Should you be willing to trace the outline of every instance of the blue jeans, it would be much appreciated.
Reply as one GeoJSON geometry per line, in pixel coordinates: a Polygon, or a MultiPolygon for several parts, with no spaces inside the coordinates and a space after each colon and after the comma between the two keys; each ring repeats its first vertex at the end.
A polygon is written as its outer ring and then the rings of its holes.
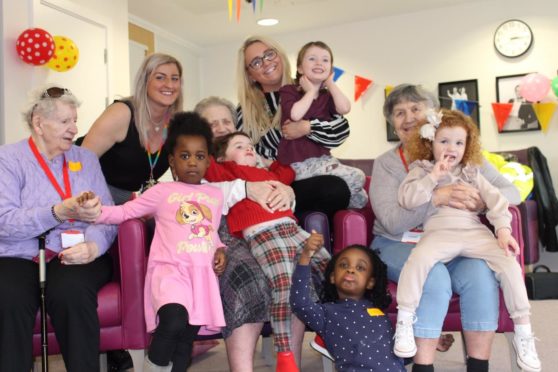
{"type": "MultiPolygon", "coordinates": [[[[493,331],[497,329],[499,313],[499,284],[484,260],[458,257],[446,264],[438,263],[431,270],[424,285],[421,299],[416,312],[417,320],[414,326],[415,336],[421,338],[438,338],[448,309],[449,302],[453,291],[460,296],[461,317],[463,329],[467,331],[493,331]]],[[[377,252],[388,268],[388,279],[397,283],[403,266],[415,245],[392,240],[381,236],[376,236],[370,247],[377,252]]]]}

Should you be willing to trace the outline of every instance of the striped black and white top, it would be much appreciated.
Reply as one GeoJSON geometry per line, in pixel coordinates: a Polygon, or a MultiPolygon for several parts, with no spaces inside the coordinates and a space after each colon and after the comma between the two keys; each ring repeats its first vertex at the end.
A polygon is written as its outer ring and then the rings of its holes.
{"type": "MultiPolygon", "coordinates": [[[[314,120],[310,121],[311,131],[307,136],[309,139],[328,148],[334,148],[339,146],[346,140],[350,133],[348,120],[341,115],[335,115],[332,121],[324,121],[314,120]]],[[[277,156],[278,148],[281,137],[281,131],[273,127],[262,137],[255,147],[257,153],[266,158],[275,160],[277,156]]],[[[265,93],[265,97],[268,105],[273,115],[277,112],[279,104],[280,93],[277,91],[265,93]]],[[[237,110],[238,119],[237,130],[243,130],[243,119],[242,108],[238,105],[237,110]]]]}

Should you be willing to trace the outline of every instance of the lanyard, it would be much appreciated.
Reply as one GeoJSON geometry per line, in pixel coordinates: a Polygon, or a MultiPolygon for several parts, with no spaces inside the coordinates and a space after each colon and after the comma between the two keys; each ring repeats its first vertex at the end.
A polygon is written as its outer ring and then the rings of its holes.
{"type": "Polygon", "coordinates": [[[150,149],[148,141],[146,145],[146,150],[148,158],[150,169],[150,180],[154,180],[154,176],[153,175],[154,169],[159,159],[162,148],[167,136],[167,125],[165,125],[164,129],[163,127],[163,132],[161,144],[153,160],[152,155],[150,149]]]}
{"type": "Polygon", "coordinates": [[[399,146],[399,154],[404,167],[407,173],[409,172],[409,170],[407,162],[405,158],[404,153],[402,149],[402,146],[399,146]]]}
{"type": "Polygon", "coordinates": [[[159,159],[161,151],[162,146],[160,147],[155,156],[154,160],[153,160],[149,147],[149,145],[147,145],[147,149],[146,150],[150,167],[150,179],[153,179],[153,172],[156,165],[159,159]]]}
{"type": "Polygon", "coordinates": [[[63,160],[63,168],[64,192],[48,166],[43,158],[39,152],[37,147],[32,138],[33,137],[29,137],[29,144],[30,148],[42,169],[47,177],[60,196],[62,200],[72,197],[71,188],[69,177],[68,166],[64,155],[63,160]]]}

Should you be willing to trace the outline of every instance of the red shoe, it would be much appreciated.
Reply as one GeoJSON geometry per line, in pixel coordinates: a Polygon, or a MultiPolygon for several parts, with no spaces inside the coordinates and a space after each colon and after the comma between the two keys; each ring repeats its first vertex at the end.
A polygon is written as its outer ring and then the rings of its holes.
{"type": "Polygon", "coordinates": [[[299,370],[294,357],[293,353],[289,351],[285,352],[278,352],[277,357],[276,372],[299,372],[299,370]]]}
{"type": "Polygon", "coordinates": [[[310,346],[321,354],[329,359],[334,362],[334,358],[333,357],[328,351],[322,338],[317,333],[315,337],[311,342],[310,340],[310,346]]]}

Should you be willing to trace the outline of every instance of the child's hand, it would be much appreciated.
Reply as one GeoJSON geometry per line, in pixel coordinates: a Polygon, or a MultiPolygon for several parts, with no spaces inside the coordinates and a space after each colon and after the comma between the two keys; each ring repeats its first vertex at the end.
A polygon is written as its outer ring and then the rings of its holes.
{"type": "Polygon", "coordinates": [[[305,241],[302,253],[298,262],[303,265],[307,265],[310,261],[312,256],[323,246],[324,242],[323,235],[318,233],[314,230],[312,230],[310,237],[305,241]]]}
{"type": "Polygon", "coordinates": [[[95,198],[95,194],[91,191],[84,191],[86,192],[82,192],[76,199],[77,204],[82,207],[83,207],[88,200],[91,200],[95,198]]]}
{"type": "Polygon", "coordinates": [[[333,68],[332,71],[326,80],[325,79],[324,86],[327,87],[329,89],[331,89],[329,88],[335,84],[335,83],[333,79],[334,77],[333,68]]]}
{"type": "Polygon", "coordinates": [[[225,252],[223,248],[218,248],[215,253],[214,256],[214,271],[219,277],[224,272],[226,265],[226,257],[225,252]]]}
{"type": "Polygon", "coordinates": [[[309,93],[316,94],[319,90],[321,85],[317,85],[313,83],[304,75],[299,78],[299,84],[303,89],[305,93],[309,93]]]}
{"type": "Polygon", "coordinates": [[[510,253],[514,256],[520,255],[520,248],[516,240],[511,234],[510,228],[500,228],[497,232],[497,238],[499,247],[504,250],[507,257],[510,253]]]}
{"type": "Polygon", "coordinates": [[[448,173],[450,169],[449,163],[449,159],[446,155],[444,151],[441,155],[442,159],[438,160],[434,165],[434,166],[430,175],[435,182],[438,182],[440,178],[448,173]]]}

